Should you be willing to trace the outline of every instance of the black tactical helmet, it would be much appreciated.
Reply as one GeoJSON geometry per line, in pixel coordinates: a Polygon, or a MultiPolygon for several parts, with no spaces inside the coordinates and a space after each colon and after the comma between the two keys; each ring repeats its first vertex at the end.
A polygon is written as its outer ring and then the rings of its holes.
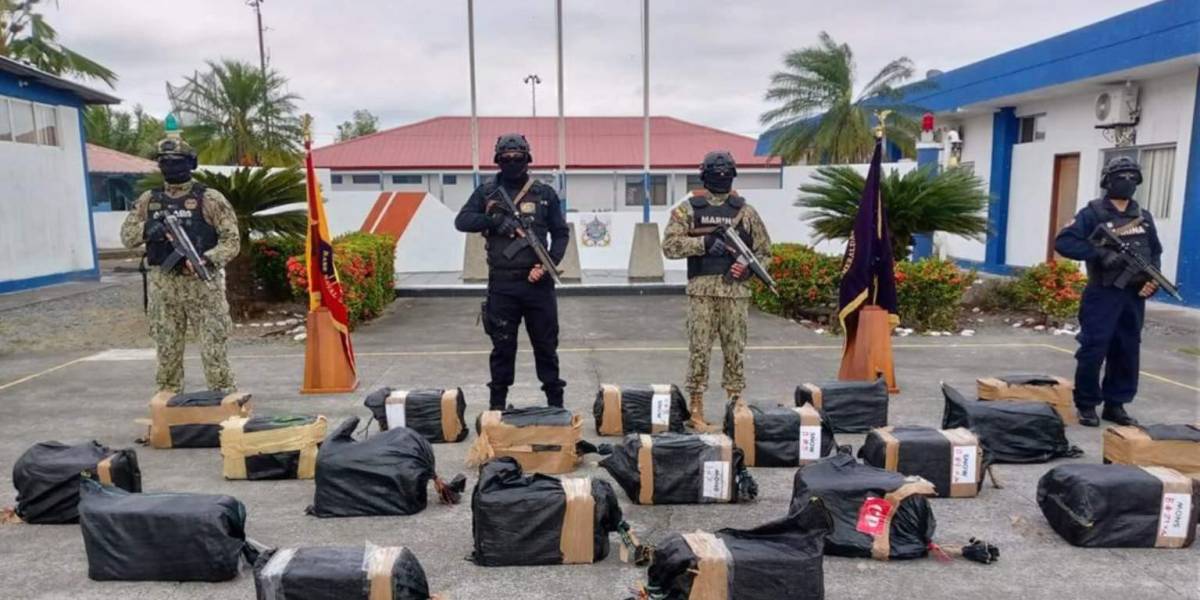
{"type": "Polygon", "coordinates": [[[1136,184],[1140,185],[1143,180],[1141,168],[1134,160],[1126,156],[1119,156],[1110,160],[1105,166],[1102,171],[1100,185],[1102,189],[1108,189],[1109,177],[1114,174],[1126,172],[1131,172],[1136,174],[1136,184]]]}
{"type": "Polygon", "coordinates": [[[495,143],[494,161],[499,162],[500,155],[506,152],[520,152],[525,154],[530,163],[532,160],[529,143],[522,134],[514,133],[500,135],[495,143]]]}
{"type": "Polygon", "coordinates": [[[700,166],[700,174],[702,179],[707,175],[716,175],[730,177],[736,177],[737,173],[736,164],[732,155],[728,151],[718,150],[706,154],[700,166]]]}

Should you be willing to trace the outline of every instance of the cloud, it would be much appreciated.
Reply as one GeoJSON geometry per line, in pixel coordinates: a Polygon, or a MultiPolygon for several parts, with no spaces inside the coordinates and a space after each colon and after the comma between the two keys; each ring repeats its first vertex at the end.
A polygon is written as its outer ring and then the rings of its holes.
{"type": "MultiPolygon", "coordinates": [[[[770,107],[762,99],[768,80],[786,51],[813,43],[821,30],[853,48],[861,84],[891,59],[904,55],[914,60],[920,73],[933,68],[946,70],[1103,19],[1147,3],[1124,0],[1061,0],[1051,3],[1034,0],[940,0],[917,3],[841,0],[834,6],[812,2],[693,0],[651,3],[651,111],[749,135],[762,131],[757,116],[770,107]]],[[[391,127],[439,115],[469,113],[466,1],[364,0],[337,3],[314,0],[264,0],[262,7],[271,66],[290,78],[290,90],[303,98],[298,106],[316,117],[318,143],[331,142],[337,124],[362,107],[378,115],[382,126],[391,127]]],[[[51,4],[43,8],[64,44],[114,69],[120,78],[115,92],[129,105],[140,104],[159,116],[169,110],[164,82],[179,83],[210,59],[233,58],[258,63],[255,13],[241,0],[154,1],[150,0],[63,0],[56,11],[51,4]]],[[[565,107],[571,115],[622,115],[642,113],[640,0],[569,0],[564,2],[565,107]]],[[[534,72],[544,81],[537,89],[538,114],[553,114],[557,111],[554,12],[550,0],[475,1],[478,108],[481,115],[528,115],[531,90],[521,79],[534,72]]]]}

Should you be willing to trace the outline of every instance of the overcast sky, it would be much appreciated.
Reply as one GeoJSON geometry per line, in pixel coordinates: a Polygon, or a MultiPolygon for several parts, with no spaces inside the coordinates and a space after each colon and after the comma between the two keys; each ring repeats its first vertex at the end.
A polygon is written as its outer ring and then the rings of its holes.
{"type": "MultiPolygon", "coordinates": [[[[798,1],[766,0],[651,0],[651,113],[668,115],[748,135],[761,132],[757,117],[768,107],[761,98],[785,51],[812,44],[822,29],[854,49],[860,86],[892,58],[909,56],[922,74],[928,69],[950,69],[1148,4],[1145,0],[930,0],[899,2],[872,0],[798,1]]],[[[391,127],[434,116],[470,114],[466,0],[263,0],[263,12],[270,65],[290,79],[290,91],[301,96],[300,110],[315,115],[317,145],[331,141],[337,124],[362,107],[379,116],[381,127],[391,127]]],[[[64,44],[115,70],[120,78],[115,91],[127,108],[138,103],[160,117],[168,110],[164,81],[179,83],[209,59],[230,58],[258,63],[255,12],[242,0],[61,0],[57,9],[49,2],[43,10],[64,44]]],[[[564,0],[565,105],[567,115],[641,115],[640,0],[564,0]]],[[[531,91],[521,80],[532,72],[542,77],[537,96],[539,114],[556,114],[554,0],[477,0],[475,9],[479,115],[528,115],[531,91]]]]}

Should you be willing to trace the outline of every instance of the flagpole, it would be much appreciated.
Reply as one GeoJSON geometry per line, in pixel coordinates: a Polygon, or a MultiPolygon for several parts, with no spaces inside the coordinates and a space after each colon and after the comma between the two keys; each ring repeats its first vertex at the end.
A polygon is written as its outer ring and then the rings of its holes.
{"type": "Polygon", "coordinates": [[[470,127],[472,162],[473,185],[478,187],[480,183],[479,133],[478,129],[476,89],[476,79],[473,8],[474,4],[473,0],[467,0],[469,60],[470,94],[471,115],[470,120],[470,127]]]}
{"type": "Polygon", "coordinates": [[[643,35],[642,46],[643,68],[643,148],[644,156],[643,164],[644,168],[643,179],[644,192],[643,203],[643,223],[650,223],[651,188],[650,163],[650,128],[649,103],[649,0],[643,0],[642,17],[643,35]]]}
{"type": "Polygon", "coordinates": [[[564,113],[564,82],[563,47],[562,0],[556,0],[555,6],[556,10],[557,56],[558,116],[558,159],[559,177],[558,184],[562,210],[567,211],[567,201],[565,189],[566,181],[565,174],[566,152],[565,118],[564,113]]]}

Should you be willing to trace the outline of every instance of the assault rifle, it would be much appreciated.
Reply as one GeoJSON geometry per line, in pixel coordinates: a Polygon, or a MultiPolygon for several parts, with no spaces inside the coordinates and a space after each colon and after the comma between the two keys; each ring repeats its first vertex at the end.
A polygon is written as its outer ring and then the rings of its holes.
{"type": "Polygon", "coordinates": [[[518,240],[508,245],[503,252],[506,258],[511,259],[518,252],[527,246],[532,249],[540,262],[546,274],[550,276],[556,285],[561,285],[560,270],[550,256],[547,250],[538,237],[522,220],[516,205],[502,185],[497,186],[503,201],[502,207],[508,214],[508,218],[515,220],[515,230],[518,240]]]}
{"type": "MultiPolygon", "coordinates": [[[[746,267],[751,274],[756,277],[769,288],[772,293],[778,295],[777,283],[736,231],[734,227],[713,226],[693,229],[688,234],[692,236],[703,236],[711,233],[718,235],[728,249],[735,257],[735,264],[740,264],[746,267]]],[[[725,277],[730,280],[734,278],[727,272],[725,277]]]]}
{"type": "Polygon", "coordinates": [[[1119,253],[1121,258],[1127,265],[1126,269],[1117,279],[1115,283],[1119,287],[1123,287],[1134,275],[1143,274],[1147,276],[1166,292],[1177,300],[1183,301],[1177,286],[1165,277],[1159,269],[1155,267],[1135,252],[1108,226],[1101,224],[1094,230],[1089,239],[1097,247],[1111,250],[1119,253]]]}
{"type": "Polygon", "coordinates": [[[174,269],[180,260],[185,260],[191,267],[197,277],[211,285],[213,280],[213,275],[195,248],[191,240],[175,215],[167,215],[164,220],[168,230],[167,237],[173,247],[173,252],[162,262],[162,269],[169,272],[174,269]]]}

